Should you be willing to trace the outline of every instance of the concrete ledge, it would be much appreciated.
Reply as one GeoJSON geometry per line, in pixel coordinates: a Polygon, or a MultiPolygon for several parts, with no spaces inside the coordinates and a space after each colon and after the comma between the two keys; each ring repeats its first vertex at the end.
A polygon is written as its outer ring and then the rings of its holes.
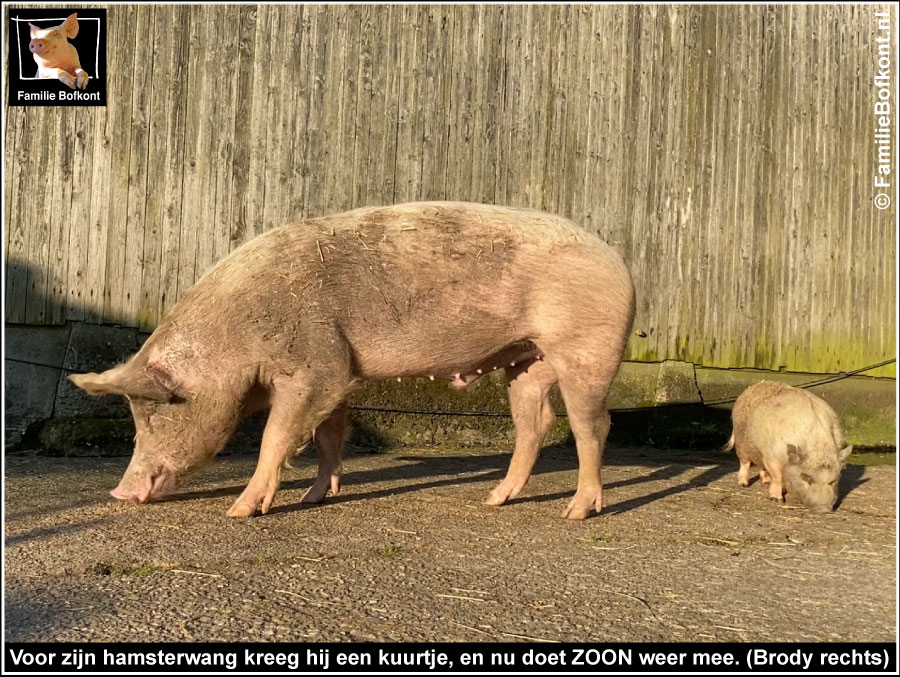
{"type": "MultiPolygon", "coordinates": [[[[7,326],[7,352],[5,396],[7,445],[37,446],[57,455],[102,453],[102,441],[109,419],[131,420],[123,397],[91,398],[75,388],[55,366],[81,371],[103,371],[133,354],[147,337],[131,328],[77,324],[61,328],[7,326]],[[39,367],[13,360],[49,365],[39,367]]],[[[655,407],[659,409],[613,412],[612,441],[661,447],[712,448],[723,445],[730,435],[730,405],[703,407],[704,402],[735,397],[751,384],[761,380],[778,380],[797,385],[821,379],[823,375],[787,374],[750,370],[709,369],[683,362],[669,361],[658,363],[623,363],[610,393],[608,405],[612,410],[655,407]]],[[[460,393],[445,383],[423,380],[374,383],[353,398],[351,405],[379,410],[353,411],[351,444],[379,448],[398,446],[491,446],[509,450],[514,438],[503,373],[490,374],[460,393]],[[465,415],[481,412],[494,413],[498,416],[465,415]]],[[[850,442],[861,447],[894,447],[896,443],[896,380],[855,377],[812,389],[831,404],[840,417],[850,442]]],[[[127,431],[119,425],[110,437],[109,452],[127,453],[127,431]]],[[[561,415],[548,437],[547,444],[563,442],[570,436],[567,420],[561,415]]],[[[244,426],[240,434],[257,436],[262,424],[258,418],[244,426]]],[[[551,398],[556,413],[566,411],[557,388],[551,398]]]]}

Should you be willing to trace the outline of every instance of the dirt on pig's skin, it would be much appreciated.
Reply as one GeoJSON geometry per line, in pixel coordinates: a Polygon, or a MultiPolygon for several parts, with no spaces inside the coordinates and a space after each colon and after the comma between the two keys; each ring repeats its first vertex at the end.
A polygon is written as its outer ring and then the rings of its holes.
{"type": "Polygon", "coordinates": [[[118,503],[107,497],[127,459],[9,456],[6,465],[6,640],[11,641],[528,641],[895,641],[895,467],[848,466],[842,476],[842,500],[833,514],[815,515],[795,503],[775,504],[756,481],[747,489],[736,485],[737,461],[733,454],[609,447],[604,471],[607,507],[602,514],[579,523],[560,519],[577,467],[574,448],[545,448],[531,481],[518,498],[497,509],[481,502],[504,472],[509,456],[477,449],[455,454],[413,450],[381,455],[346,455],[346,482],[340,496],[317,506],[299,503],[316,472],[312,456],[298,456],[269,515],[243,521],[228,520],[223,513],[254,469],[253,455],[221,458],[173,500],[142,506],[118,503]]]}

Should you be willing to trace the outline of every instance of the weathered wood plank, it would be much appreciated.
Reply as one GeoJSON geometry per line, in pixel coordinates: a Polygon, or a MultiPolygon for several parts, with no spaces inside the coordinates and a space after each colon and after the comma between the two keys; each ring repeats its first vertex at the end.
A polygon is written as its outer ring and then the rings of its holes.
{"type": "Polygon", "coordinates": [[[405,4],[402,10],[400,40],[398,110],[396,139],[397,143],[395,173],[394,202],[415,201],[421,193],[422,169],[422,131],[423,123],[419,108],[422,103],[422,96],[425,35],[427,16],[423,7],[405,4]]]}
{"type": "Polygon", "coordinates": [[[184,77],[188,31],[171,31],[172,22],[182,26],[188,25],[189,10],[188,6],[179,6],[170,11],[166,8],[154,7],[151,24],[154,40],[151,53],[153,60],[150,107],[148,186],[141,300],[137,323],[140,329],[152,329],[173,302],[176,289],[178,252],[183,174],[182,168],[184,135],[184,77]]]}
{"type": "MultiPolygon", "coordinates": [[[[33,199],[31,226],[26,233],[26,247],[23,258],[27,263],[24,322],[28,323],[43,324],[46,307],[47,270],[49,262],[49,248],[50,223],[54,206],[49,196],[43,199],[33,199]]],[[[60,117],[60,108],[43,108],[37,119],[34,130],[34,155],[31,160],[29,181],[34,185],[53,180],[53,164],[56,158],[53,129],[59,125],[60,117]]]]}
{"type": "MultiPolygon", "coordinates": [[[[359,10],[359,52],[356,81],[357,85],[355,127],[352,168],[353,207],[363,206],[367,203],[368,167],[372,102],[372,78],[375,34],[374,27],[379,9],[372,5],[362,5],[359,10]]],[[[422,117],[427,120],[427,101],[422,101],[422,117]]]]}
{"type": "Polygon", "coordinates": [[[141,302],[141,293],[144,265],[147,194],[149,187],[150,122],[151,88],[153,61],[151,57],[153,41],[152,28],[152,9],[149,5],[136,6],[136,18],[131,103],[132,117],[130,130],[131,148],[129,157],[126,240],[121,316],[125,325],[136,326],[141,302]]]}
{"type": "Polygon", "coordinates": [[[203,213],[204,193],[210,189],[211,147],[212,124],[210,125],[210,109],[219,84],[207,70],[205,56],[209,50],[215,50],[215,45],[210,45],[208,49],[200,49],[211,37],[206,20],[209,16],[209,9],[201,4],[189,7],[188,46],[186,73],[189,93],[186,99],[184,161],[182,172],[182,183],[185,196],[181,206],[181,220],[183,225],[180,235],[177,293],[180,297],[192,286],[205,267],[212,263],[214,249],[212,232],[214,225],[203,213]]]}
{"type": "Polygon", "coordinates": [[[259,4],[255,8],[255,28],[253,53],[254,57],[248,68],[252,68],[252,86],[246,94],[251,99],[249,125],[243,130],[236,130],[236,136],[249,136],[249,156],[246,192],[244,196],[246,207],[246,219],[243,232],[243,239],[247,240],[265,231],[264,220],[266,175],[269,155],[269,132],[268,117],[274,105],[268,83],[268,74],[274,62],[272,53],[273,47],[271,28],[272,15],[274,10],[272,6],[259,4]]]}
{"type": "Polygon", "coordinates": [[[79,110],[75,113],[72,185],[73,200],[70,216],[67,282],[68,299],[66,315],[69,320],[85,320],[87,316],[86,307],[87,302],[86,285],[87,254],[90,235],[90,222],[92,193],[90,189],[94,156],[93,149],[94,145],[92,120],[87,114],[88,109],[79,110]]]}
{"type": "Polygon", "coordinates": [[[107,322],[128,323],[122,312],[125,305],[125,274],[128,222],[128,186],[130,159],[133,138],[130,133],[132,122],[132,96],[135,50],[137,8],[133,6],[113,6],[108,11],[109,39],[107,45],[107,63],[116,65],[109,72],[107,87],[110,141],[109,190],[107,225],[108,230],[106,256],[106,282],[104,286],[103,316],[107,322]]]}
{"type": "Polygon", "coordinates": [[[304,203],[302,216],[313,214],[322,207],[319,202],[325,172],[323,151],[324,145],[327,141],[327,126],[328,122],[325,118],[324,106],[327,46],[330,30],[326,6],[317,6],[311,16],[312,23],[311,48],[308,76],[308,107],[307,124],[305,132],[304,167],[306,173],[303,184],[304,203]]]}
{"type": "MultiPolygon", "coordinates": [[[[250,158],[253,145],[252,135],[254,130],[252,126],[252,104],[259,99],[254,80],[256,57],[256,33],[258,16],[255,6],[240,6],[237,18],[238,43],[234,61],[235,71],[232,76],[235,80],[236,95],[233,122],[233,144],[230,188],[231,192],[230,233],[230,248],[235,248],[245,241],[252,228],[249,222],[250,158]]],[[[298,181],[294,192],[302,199],[302,186],[298,181]]],[[[303,74],[298,71],[296,75],[300,80],[303,74]]],[[[194,123],[188,116],[188,124],[194,123]]]]}
{"type": "MultiPolygon", "coordinates": [[[[450,70],[451,58],[451,8],[446,5],[431,5],[427,7],[425,69],[425,79],[421,114],[423,119],[422,186],[422,198],[430,200],[445,198],[446,161],[448,150],[448,132],[446,120],[449,110],[449,97],[452,75],[450,70]]],[[[370,135],[370,154],[372,149],[370,135]]]]}
{"type": "MultiPolygon", "coordinates": [[[[213,147],[215,191],[215,200],[212,212],[214,227],[214,263],[228,254],[232,247],[230,217],[234,210],[233,203],[234,198],[231,188],[231,168],[234,162],[234,137],[235,133],[234,118],[237,106],[238,84],[234,72],[234,55],[239,53],[239,35],[235,29],[240,19],[240,7],[235,5],[214,12],[213,30],[220,38],[216,49],[217,57],[210,68],[219,84],[212,117],[209,122],[213,130],[213,147]]],[[[278,202],[281,207],[280,213],[284,215],[287,202],[284,198],[285,190],[283,186],[279,188],[278,202]]],[[[206,269],[197,268],[195,278],[201,276],[206,269]]],[[[283,167],[282,184],[287,170],[283,167]]],[[[178,289],[181,295],[187,290],[178,289]]],[[[283,215],[279,222],[284,220],[283,215]]]]}

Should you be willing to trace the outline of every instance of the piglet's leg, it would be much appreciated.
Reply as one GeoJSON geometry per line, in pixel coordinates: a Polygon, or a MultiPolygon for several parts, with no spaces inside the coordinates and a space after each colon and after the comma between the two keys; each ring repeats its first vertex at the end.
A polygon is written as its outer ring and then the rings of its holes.
{"type": "Polygon", "coordinates": [[[779,502],[784,502],[783,472],[783,468],[776,464],[767,465],[768,472],[770,477],[770,482],[768,492],[769,498],[770,498],[779,502]]]}
{"type": "Polygon", "coordinates": [[[319,465],[316,480],[300,501],[307,503],[319,503],[325,498],[329,490],[335,497],[339,492],[342,467],[341,462],[341,454],[344,443],[349,409],[345,404],[341,404],[328,418],[319,425],[314,434],[314,444],[319,465]]]}
{"type": "Polygon", "coordinates": [[[749,486],[750,481],[749,476],[751,463],[749,459],[740,459],[740,466],[738,474],[738,484],[744,487],[749,486]]]}
{"type": "Polygon", "coordinates": [[[228,517],[250,517],[258,511],[265,515],[270,508],[279,485],[281,468],[297,446],[307,440],[311,431],[344,399],[346,392],[341,392],[330,395],[319,390],[313,385],[287,381],[276,385],[271,398],[272,406],[262,439],[259,461],[253,476],[244,491],[227,512],[228,517]]]}

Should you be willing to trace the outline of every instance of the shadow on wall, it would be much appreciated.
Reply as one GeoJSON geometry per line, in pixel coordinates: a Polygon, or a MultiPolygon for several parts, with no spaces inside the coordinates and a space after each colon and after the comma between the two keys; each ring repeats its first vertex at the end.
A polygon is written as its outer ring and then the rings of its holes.
{"type": "MultiPolygon", "coordinates": [[[[6,318],[25,320],[27,324],[8,323],[4,328],[6,350],[4,359],[7,445],[20,441],[24,432],[30,426],[54,417],[75,416],[93,418],[113,418],[130,416],[122,398],[101,400],[87,397],[65,378],[69,371],[92,371],[106,369],[125,359],[139,348],[144,338],[135,330],[114,326],[109,318],[99,318],[100,324],[41,324],[58,299],[48,297],[41,283],[43,273],[31,264],[12,257],[8,263],[6,281],[6,318]],[[27,298],[29,314],[23,313],[27,298]]],[[[69,306],[69,314],[76,317],[84,314],[86,308],[69,306]]],[[[49,316],[59,315],[62,320],[62,313],[51,312],[49,316]]]]}
{"type": "Polygon", "coordinates": [[[662,449],[701,450],[720,451],[731,435],[731,409],[690,404],[650,410],[624,411],[612,412],[611,417],[612,422],[609,438],[612,443],[634,445],[644,445],[662,449]]]}
{"type": "MultiPolygon", "coordinates": [[[[10,450],[38,449],[50,455],[71,456],[128,456],[133,450],[134,426],[125,398],[118,396],[90,397],[66,378],[71,373],[104,371],[126,360],[140,349],[149,334],[115,324],[120,320],[110,317],[94,318],[97,323],[70,322],[58,325],[40,324],[42,315],[27,323],[9,323],[4,328],[6,355],[4,362],[6,416],[4,426],[7,434],[6,448],[10,450]]],[[[26,299],[30,308],[48,308],[59,301],[41,292],[41,273],[31,264],[12,256],[7,267],[6,290],[7,315],[22,318],[26,299]]],[[[266,417],[264,412],[245,420],[225,449],[225,454],[258,449],[266,417]]],[[[354,421],[352,442],[367,447],[382,448],[387,442],[377,430],[363,422],[354,421]]],[[[69,305],[68,317],[85,317],[87,308],[69,305]]]]}

